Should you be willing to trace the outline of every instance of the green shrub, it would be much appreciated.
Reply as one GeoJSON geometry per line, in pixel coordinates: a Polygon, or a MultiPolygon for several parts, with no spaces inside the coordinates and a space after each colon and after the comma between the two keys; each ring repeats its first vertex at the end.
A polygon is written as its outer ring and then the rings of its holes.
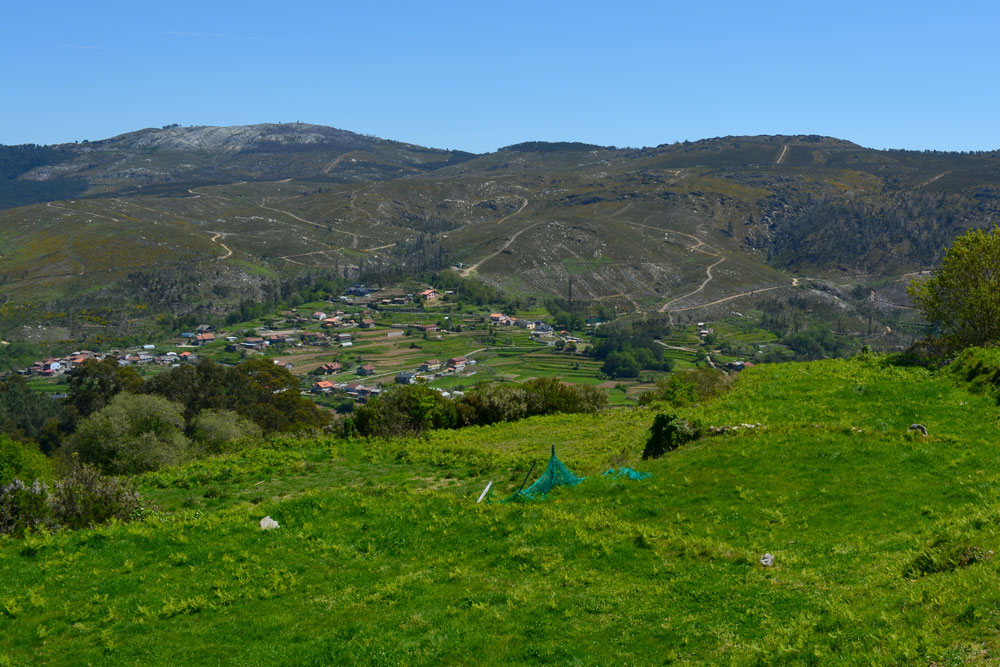
{"type": "Polygon", "coordinates": [[[681,371],[674,373],[667,378],[658,378],[656,382],[658,388],[643,393],[639,398],[639,404],[647,404],[657,401],[663,401],[676,406],[692,405],[704,400],[710,399],[723,393],[729,389],[737,376],[728,374],[718,369],[708,368],[698,368],[681,371]]]}
{"type": "Polygon", "coordinates": [[[53,478],[53,469],[50,460],[40,452],[36,444],[15,441],[6,435],[0,435],[0,485],[10,483],[16,478],[29,481],[39,479],[50,482],[53,478]]]}
{"type": "Polygon", "coordinates": [[[594,413],[607,405],[607,394],[593,386],[565,384],[557,378],[539,378],[519,385],[509,384],[490,384],[478,386],[457,402],[462,425],[486,425],[506,421],[514,421],[531,416],[558,413],[594,413]]]}
{"type": "Polygon", "coordinates": [[[262,429],[251,420],[234,412],[226,410],[215,410],[209,409],[201,412],[193,419],[190,430],[193,439],[203,453],[218,453],[226,449],[232,449],[234,443],[245,443],[259,440],[262,436],[262,429]]]}
{"type": "Polygon", "coordinates": [[[540,378],[526,382],[523,386],[528,394],[528,415],[539,415],[555,413],[594,413],[607,405],[607,394],[593,386],[585,385],[573,385],[564,383],[558,378],[540,378]]]}
{"type": "Polygon", "coordinates": [[[129,482],[120,478],[102,475],[95,467],[80,463],[74,458],[65,475],[56,485],[49,500],[54,518],[63,527],[74,529],[101,524],[113,518],[123,521],[133,518],[142,510],[142,499],[129,482]]]}
{"type": "Polygon", "coordinates": [[[655,417],[642,455],[642,459],[659,458],[668,452],[676,449],[681,445],[698,437],[698,429],[687,421],[676,416],[665,413],[659,413],[655,417]]]}
{"type": "Polygon", "coordinates": [[[458,401],[458,407],[463,425],[486,425],[506,421],[515,421],[528,416],[528,392],[524,387],[513,384],[502,383],[481,385],[468,393],[458,401]]]}
{"type": "Polygon", "coordinates": [[[0,534],[22,537],[27,529],[40,530],[48,530],[56,527],[52,511],[48,503],[48,486],[36,479],[30,486],[15,478],[8,484],[0,486],[0,534]]]}

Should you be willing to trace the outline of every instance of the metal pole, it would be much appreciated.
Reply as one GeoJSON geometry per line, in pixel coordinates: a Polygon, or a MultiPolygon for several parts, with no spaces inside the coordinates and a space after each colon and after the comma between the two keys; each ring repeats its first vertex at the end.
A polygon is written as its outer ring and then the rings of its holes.
{"type": "Polygon", "coordinates": [[[518,490],[514,495],[520,493],[534,469],[536,462],[533,462],[521,485],[518,490]]]}

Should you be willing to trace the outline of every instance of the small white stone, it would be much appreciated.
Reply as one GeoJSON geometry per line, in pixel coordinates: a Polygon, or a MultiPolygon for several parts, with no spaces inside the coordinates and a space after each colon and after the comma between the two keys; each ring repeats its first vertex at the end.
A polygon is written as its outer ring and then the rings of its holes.
{"type": "Polygon", "coordinates": [[[774,562],[774,558],[773,554],[769,553],[765,553],[765,554],[761,556],[760,561],[761,565],[765,567],[769,567],[773,566],[774,562]]]}
{"type": "Polygon", "coordinates": [[[260,526],[261,530],[267,530],[276,529],[280,527],[279,523],[271,518],[269,515],[260,520],[260,526]]]}

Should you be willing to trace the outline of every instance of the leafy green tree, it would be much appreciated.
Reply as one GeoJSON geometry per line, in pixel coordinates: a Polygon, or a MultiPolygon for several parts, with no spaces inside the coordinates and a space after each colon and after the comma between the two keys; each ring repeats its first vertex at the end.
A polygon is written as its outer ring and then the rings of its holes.
{"type": "Polygon", "coordinates": [[[615,378],[633,378],[638,376],[640,370],[640,366],[632,352],[627,350],[621,352],[617,350],[609,353],[601,369],[608,377],[615,378]]]}
{"type": "Polygon", "coordinates": [[[297,431],[321,428],[329,422],[329,416],[318,408],[315,403],[299,394],[299,380],[286,369],[278,366],[268,359],[253,359],[226,370],[224,382],[225,407],[252,419],[267,433],[297,431]]]}
{"type": "Polygon", "coordinates": [[[459,415],[454,401],[425,386],[418,385],[396,387],[385,394],[370,401],[355,412],[354,423],[359,433],[369,436],[398,436],[422,433],[428,429],[447,428],[454,428],[459,425],[459,415]]]}
{"type": "Polygon", "coordinates": [[[59,401],[51,400],[45,395],[32,389],[20,375],[13,375],[3,383],[0,383],[0,427],[4,432],[20,439],[29,439],[37,441],[49,420],[58,420],[63,408],[59,401]]]}
{"type": "Polygon", "coordinates": [[[158,374],[146,380],[142,392],[159,395],[171,401],[183,404],[185,408],[185,417],[189,421],[202,410],[224,408],[227,403],[227,368],[205,357],[196,366],[182,365],[167,372],[158,374]]]}
{"type": "Polygon", "coordinates": [[[68,443],[69,451],[78,453],[81,460],[111,474],[135,474],[182,462],[189,456],[189,442],[182,432],[184,427],[183,406],[158,396],[134,394],[123,392],[115,396],[108,405],[80,422],[76,431],[68,443]]]}
{"type": "Polygon", "coordinates": [[[1000,227],[994,226],[993,230],[972,230],[957,238],[940,263],[932,278],[910,282],[908,293],[926,320],[940,328],[948,344],[955,348],[978,346],[1000,339],[1000,227]]]}
{"type": "Polygon", "coordinates": [[[102,360],[90,359],[86,360],[76,367],[69,376],[68,405],[74,408],[80,416],[85,417],[105,407],[117,393],[122,391],[139,392],[144,381],[134,368],[120,366],[114,358],[109,357],[102,360]]]}

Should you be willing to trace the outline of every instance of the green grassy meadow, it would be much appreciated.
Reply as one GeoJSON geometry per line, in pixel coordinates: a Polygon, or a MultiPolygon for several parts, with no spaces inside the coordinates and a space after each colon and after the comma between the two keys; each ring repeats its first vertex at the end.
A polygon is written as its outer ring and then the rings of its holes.
{"type": "Polygon", "coordinates": [[[144,475],[139,486],[156,509],[144,521],[0,543],[0,664],[483,664],[544,662],[566,664],[994,664],[1000,655],[1000,590],[996,586],[1000,540],[1000,425],[993,395],[971,392],[956,374],[890,366],[879,359],[760,366],[744,372],[728,395],[677,412],[706,426],[756,425],[695,440],[657,461],[639,461],[647,430],[659,407],[608,410],[596,416],[558,415],[392,441],[278,440],[263,447],[144,475]],[[563,462],[586,480],[576,487],[556,489],[545,501],[503,504],[535,461],[537,477],[554,443],[563,462]],[[644,481],[611,480],[599,473],[626,464],[655,475],[644,481]],[[489,480],[494,480],[493,503],[474,503],[489,480]],[[257,523],[267,514],[282,528],[262,533],[257,523]],[[906,430],[914,422],[927,427],[927,437],[906,430]],[[774,554],[773,568],[758,563],[763,553],[774,554]]]}

